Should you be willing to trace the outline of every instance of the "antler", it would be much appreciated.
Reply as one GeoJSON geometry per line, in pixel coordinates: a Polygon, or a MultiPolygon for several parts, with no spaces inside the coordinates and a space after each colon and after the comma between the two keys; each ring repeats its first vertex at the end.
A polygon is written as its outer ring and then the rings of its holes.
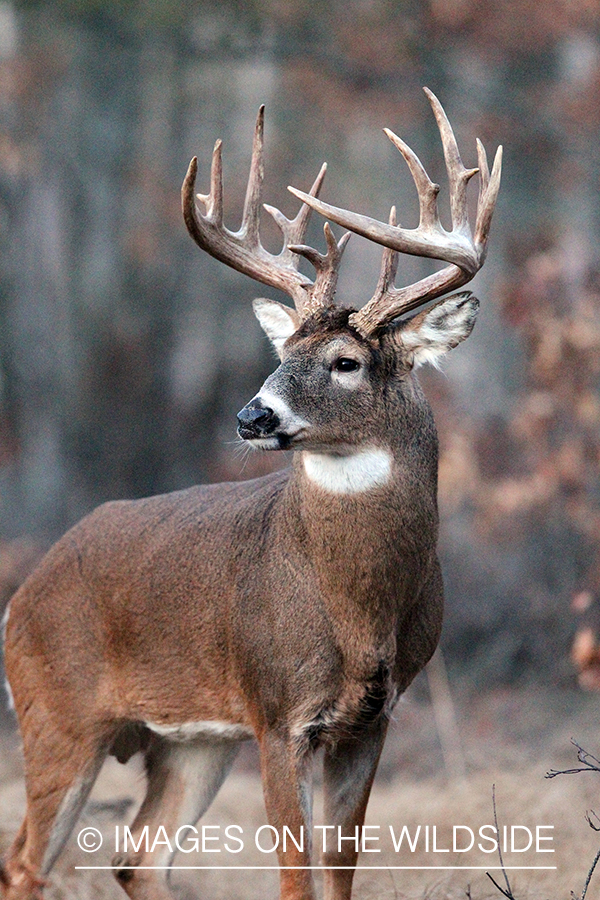
{"type": "MultiPolygon", "coordinates": [[[[310,207],[304,204],[294,219],[290,220],[277,209],[264,204],[264,208],[274,219],[283,235],[283,247],[278,255],[271,254],[261,245],[259,233],[262,185],[264,176],[263,152],[264,106],[260,106],[257,118],[253,143],[252,156],[241,227],[237,232],[232,232],[223,225],[223,195],[221,141],[216,142],[212,157],[210,194],[197,194],[197,199],[204,203],[205,213],[201,213],[196,206],[194,194],[197,171],[197,157],[191,160],[182,188],[182,210],[187,229],[197,244],[218,260],[256,280],[284,291],[292,298],[300,317],[304,318],[317,307],[331,303],[335,291],[339,266],[344,248],[350,235],[345,235],[337,243],[328,224],[324,226],[328,254],[324,255],[302,244],[311,211],[310,207]],[[314,282],[298,271],[299,255],[304,256],[314,265],[317,273],[314,282]]],[[[318,196],[326,171],[324,163],[307,196],[313,199],[318,196]]]]}
{"type": "Polygon", "coordinates": [[[353,212],[335,207],[291,187],[290,191],[314,210],[346,228],[386,247],[383,255],[379,282],[374,296],[361,310],[351,315],[350,322],[365,336],[371,335],[400,315],[468,282],[482,266],[486,255],[489,230],[500,183],[502,147],[498,148],[490,176],[485,150],[478,139],[478,168],[466,169],[462,163],[453,130],[439,101],[429,89],[424,88],[432,107],[441,136],[450,189],[452,230],[447,232],[440,223],[437,206],[438,185],[432,182],[417,156],[401,139],[388,129],[384,131],[406,160],[418,192],[420,209],[420,221],[417,229],[406,229],[396,225],[396,213],[393,207],[387,224],[353,212]],[[407,287],[395,288],[394,281],[399,252],[434,258],[450,263],[446,268],[407,287]],[[478,171],[481,177],[474,235],[471,234],[467,209],[467,183],[478,171]]]}

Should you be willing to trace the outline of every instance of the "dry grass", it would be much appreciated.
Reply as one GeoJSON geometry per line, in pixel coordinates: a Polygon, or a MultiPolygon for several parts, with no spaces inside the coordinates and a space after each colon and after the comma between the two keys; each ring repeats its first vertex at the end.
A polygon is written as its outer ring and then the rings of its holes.
{"type": "MultiPolygon", "coordinates": [[[[390,867],[374,871],[358,870],[355,883],[355,900],[394,900],[398,898],[449,900],[464,898],[469,884],[472,900],[501,897],[483,871],[398,871],[393,865],[499,865],[496,853],[426,853],[423,844],[412,854],[406,848],[395,854],[389,834],[390,824],[397,832],[406,824],[413,834],[417,826],[437,826],[438,846],[450,846],[453,825],[467,825],[475,829],[493,822],[491,790],[495,783],[500,825],[554,825],[554,854],[506,854],[506,865],[556,865],[556,871],[525,871],[509,873],[517,900],[569,900],[572,891],[579,896],[600,839],[588,826],[583,815],[590,808],[600,811],[600,774],[567,775],[548,781],[543,776],[548,769],[573,765],[576,755],[569,742],[572,735],[590,751],[600,751],[600,731],[597,727],[598,696],[537,690],[499,691],[459,702],[459,718],[468,771],[466,781],[446,778],[431,709],[423,698],[421,684],[399,706],[369,807],[367,824],[380,826],[380,854],[362,854],[360,864],[390,867]]],[[[277,873],[272,871],[241,871],[239,865],[273,865],[273,856],[259,853],[253,845],[254,832],[266,819],[257,772],[255,749],[245,748],[234,770],[203,822],[207,824],[240,824],[247,844],[239,856],[226,853],[175,858],[178,865],[228,865],[229,871],[177,872],[173,879],[182,900],[202,895],[207,900],[236,897],[251,900],[277,899],[277,873]]],[[[76,872],[75,865],[110,864],[116,826],[132,822],[133,805],[123,817],[123,799],[139,802],[144,786],[138,760],[123,768],[111,759],[105,766],[78,829],[87,823],[101,829],[106,839],[102,849],[91,857],[78,849],[74,836],[52,875],[52,885],[47,891],[47,900],[120,900],[124,895],[108,872],[76,872]]],[[[25,802],[16,737],[5,735],[0,746],[0,848],[5,848],[20,821],[25,802]]],[[[599,895],[600,872],[591,886],[588,900],[599,895]]],[[[319,792],[317,787],[316,821],[320,823],[319,792]]]]}

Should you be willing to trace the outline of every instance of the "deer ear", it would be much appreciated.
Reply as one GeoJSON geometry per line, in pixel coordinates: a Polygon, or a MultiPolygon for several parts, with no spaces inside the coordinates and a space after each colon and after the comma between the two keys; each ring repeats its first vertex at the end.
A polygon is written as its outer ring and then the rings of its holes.
{"type": "Polygon", "coordinates": [[[469,336],[473,328],[479,308],[479,300],[468,291],[444,299],[430,308],[399,324],[394,333],[394,339],[397,345],[404,350],[412,367],[416,368],[425,363],[429,363],[437,367],[442,356],[469,336]]]}
{"type": "Polygon", "coordinates": [[[253,310],[262,328],[271,341],[280,358],[282,354],[282,349],[285,342],[297,329],[299,325],[299,319],[296,311],[276,301],[264,298],[258,298],[253,301],[253,310]]]}

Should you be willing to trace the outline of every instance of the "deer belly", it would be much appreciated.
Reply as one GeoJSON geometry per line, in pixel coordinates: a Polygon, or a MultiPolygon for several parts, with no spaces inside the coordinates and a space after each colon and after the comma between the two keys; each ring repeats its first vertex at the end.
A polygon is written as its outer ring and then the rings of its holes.
{"type": "Polygon", "coordinates": [[[249,726],[217,720],[206,720],[208,721],[188,722],[166,725],[147,721],[143,724],[152,732],[171,741],[182,742],[197,740],[214,741],[241,741],[250,739],[254,737],[254,732],[249,726]]]}

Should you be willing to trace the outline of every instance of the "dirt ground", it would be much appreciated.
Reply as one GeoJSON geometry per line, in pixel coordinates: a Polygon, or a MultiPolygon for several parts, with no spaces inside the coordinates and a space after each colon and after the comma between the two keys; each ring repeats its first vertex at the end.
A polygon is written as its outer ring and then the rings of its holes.
{"type": "MultiPolygon", "coordinates": [[[[585,749],[600,756],[600,696],[579,691],[526,688],[476,693],[471,686],[453,688],[462,751],[453,757],[465,763],[466,775],[448,771],[423,677],[398,705],[368,810],[365,851],[360,856],[354,894],[356,900],[402,898],[439,900],[500,898],[486,871],[506,887],[490,837],[494,823],[491,786],[495,785],[498,823],[507,840],[504,862],[516,900],[551,900],[581,896],[587,873],[600,844],[600,837],[585,821],[586,810],[600,811],[600,773],[567,774],[547,781],[546,770],[576,766],[576,752],[569,740],[576,739],[585,749]],[[475,838],[473,849],[460,852],[470,841],[470,828],[475,838]],[[398,851],[395,847],[405,825],[407,830],[398,851]],[[532,833],[532,848],[522,851],[532,833]]],[[[275,869],[245,869],[241,866],[276,866],[268,835],[259,831],[260,851],[255,844],[256,833],[266,822],[259,781],[256,748],[246,744],[222,790],[202,822],[207,838],[207,847],[220,853],[178,853],[176,866],[220,866],[224,869],[179,869],[172,876],[180,900],[235,898],[242,900],[276,900],[278,879],[275,869]],[[232,853],[240,844],[225,840],[225,827],[236,825],[244,845],[242,852],[232,853]]],[[[63,855],[52,874],[47,900],[120,900],[124,895],[107,870],[77,870],[75,866],[108,866],[115,849],[115,829],[130,823],[143,792],[143,775],[140,760],[135,758],[125,767],[109,759],[63,855]],[[79,850],[76,836],[83,827],[95,827],[103,834],[103,847],[93,854],[79,850]]],[[[0,851],[4,851],[22,819],[24,795],[18,737],[6,726],[0,738],[0,851]]],[[[587,894],[588,900],[600,897],[600,874],[597,870],[587,894]]],[[[315,824],[321,824],[320,789],[316,785],[315,824]]],[[[317,829],[314,842],[319,846],[323,832],[317,829]]]]}

